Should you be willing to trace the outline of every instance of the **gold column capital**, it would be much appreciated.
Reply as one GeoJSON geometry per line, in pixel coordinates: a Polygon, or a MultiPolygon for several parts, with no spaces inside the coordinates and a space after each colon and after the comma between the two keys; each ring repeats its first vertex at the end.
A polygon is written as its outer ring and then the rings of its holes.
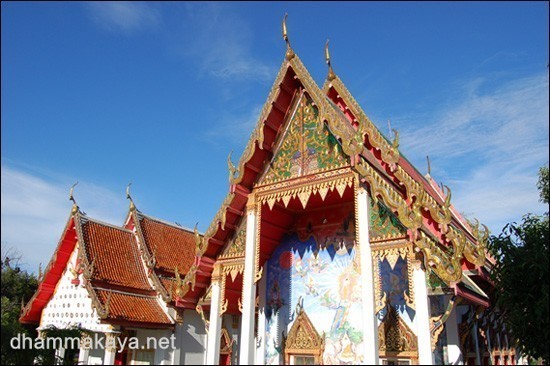
{"type": "Polygon", "coordinates": [[[223,266],[221,263],[217,262],[214,265],[214,267],[211,278],[212,283],[216,282],[219,284],[221,283],[223,274],[223,266]]]}
{"type": "Polygon", "coordinates": [[[247,215],[249,213],[255,213],[256,209],[256,202],[257,204],[256,198],[256,194],[255,192],[251,192],[248,196],[248,200],[246,206],[247,215]]]}
{"type": "Polygon", "coordinates": [[[411,258],[409,262],[410,266],[411,266],[412,270],[419,270],[419,269],[424,271],[426,270],[424,264],[422,260],[416,256],[416,258],[411,258]]]}

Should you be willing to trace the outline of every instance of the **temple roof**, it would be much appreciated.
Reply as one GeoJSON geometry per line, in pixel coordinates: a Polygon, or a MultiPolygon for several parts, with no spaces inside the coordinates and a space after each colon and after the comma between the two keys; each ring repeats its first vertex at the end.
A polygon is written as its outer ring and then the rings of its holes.
{"type": "Polygon", "coordinates": [[[144,267],[142,263],[135,235],[129,230],[100,222],[87,217],[79,215],[80,221],[80,232],[82,233],[81,248],[85,250],[86,256],[89,263],[94,263],[93,269],[92,280],[93,284],[99,283],[104,287],[112,287],[123,288],[131,291],[142,292],[146,291],[151,292],[152,288],[148,282],[144,267]]]}
{"type": "MultiPolygon", "coordinates": [[[[293,102],[298,94],[304,92],[308,94],[317,109],[320,120],[340,145],[349,160],[352,171],[356,173],[362,185],[368,189],[372,199],[381,200],[396,216],[408,230],[409,239],[423,254],[425,267],[435,271],[448,283],[462,282],[462,267],[471,268],[483,266],[486,262],[485,243],[489,232],[470,226],[451,204],[451,190],[447,187],[446,195],[431,179],[424,176],[400,153],[398,134],[396,130],[393,141],[388,140],[369,119],[338,77],[332,73],[322,89],[316,84],[285,38],[287,45],[286,55],[246,147],[238,163],[234,165],[229,159],[229,192],[204,235],[202,249],[197,251],[196,264],[207,258],[214,259],[221,254],[243,219],[249,197],[272,158],[282,136],[293,102]]],[[[212,269],[203,265],[202,273],[211,273],[212,269]]]]}
{"type": "Polygon", "coordinates": [[[146,296],[134,294],[111,291],[100,289],[95,289],[98,297],[103,304],[109,303],[109,313],[108,317],[109,323],[114,324],[120,323],[124,324],[133,323],[139,323],[139,327],[148,327],[152,326],[157,327],[162,324],[170,326],[172,322],[165,312],[160,307],[156,296],[146,296]]]}
{"type": "Polygon", "coordinates": [[[155,269],[173,274],[177,266],[179,273],[186,273],[190,268],[194,261],[195,239],[193,231],[138,212],[137,214],[139,226],[146,246],[148,251],[154,255],[156,262],[155,269]]]}
{"type": "Polygon", "coordinates": [[[46,269],[35,294],[23,309],[20,319],[21,323],[38,323],[43,309],[54,294],[56,286],[65,271],[70,270],[83,279],[82,283],[92,299],[92,304],[103,322],[154,328],[165,327],[173,324],[158,300],[157,293],[149,282],[134,233],[130,230],[93,219],[80,212],[75,205],[58,245],[46,269]],[[70,267],[69,260],[78,244],[77,262],[70,267]]]}

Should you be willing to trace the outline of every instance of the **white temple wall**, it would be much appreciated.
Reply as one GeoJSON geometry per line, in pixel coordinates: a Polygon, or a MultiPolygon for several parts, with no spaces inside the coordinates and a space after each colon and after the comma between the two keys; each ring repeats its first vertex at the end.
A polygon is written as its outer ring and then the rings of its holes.
{"type": "Polygon", "coordinates": [[[183,337],[181,344],[184,346],[181,350],[183,363],[188,364],[201,365],[205,364],[206,334],[203,321],[197,312],[193,310],[185,310],[183,318],[184,320],[183,326],[184,330],[182,335],[183,337]]]}
{"type": "Polygon", "coordinates": [[[83,284],[82,274],[79,276],[81,284],[75,285],[70,282],[74,277],[70,270],[75,266],[77,257],[79,244],[77,244],[70,258],[62,276],[55,289],[54,294],[47,304],[43,309],[39,329],[52,325],[61,328],[66,328],[72,325],[80,325],[82,328],[103,333],[113,328],[107,324],[100,324],[100,319],[96,312],[92,307],[92,302],[88,292],[83,284]]]}
{"type": "Polygon", "coordinates": [[[144,350],[135,350],[133,360],[148,359],[152,358],[152,364],[162,365],[171,364],[172,362],[172,351],[170,343],[164,345],[165,349],[161,348],[158,343],[158,339],[165,338],[169,340],[172,335],[172,330],[139,329],[137,329],[135,335],[139,342],[140,347],[145,346],[144,350]],[[152,343],[147,343],[148,338],[154,338],[157,340],[157,347],[152,343]]]}

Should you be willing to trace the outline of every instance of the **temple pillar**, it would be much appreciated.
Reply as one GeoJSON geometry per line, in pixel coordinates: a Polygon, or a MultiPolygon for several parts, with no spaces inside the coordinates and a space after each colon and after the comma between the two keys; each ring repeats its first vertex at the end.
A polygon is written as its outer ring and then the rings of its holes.
{"type": "Polygon", "coordinates": [[[242,300],[242,317],[240,339],[239,365],[249,365],[254,363],[255,337],[254,333],[255,321],[255,309],[256,287],[255,281],[256,253],[256,246],[260,244],[256,242],[257,220],[256,216],[255,197],[250,193],[247,206],[246,221],[246,225],[245,266],[244,265],[242,300]]]}
{"type": "Polygon", "coordinates": [[[61,347],[59,348],[57,348],[55,352],[55,363],[59,365],[63,365],[65,362],[64,363],[65,348],[61,347]]]}
{"type": "Polygon", "coordinates": [[[379,365],[379,360],[378,324],[375,312],[374,279],[372,254],[369,237],[369,227],[370,219],[368,210],[369,208],[369,197],[367,191],[362,187],[358,187],[356,200],[357,224],[357,239],[359,246],[361,271],[362,293],[362,309],[364,316],[363,320],[364,362],[368,365],[379,365]]]}
{"type": "Polygon", "coordinates": [[[184,347],[185,345],[183,340],[185,332],[184,323],[184,310],[176,309],[176,323],[174,331],[175,341],[175,348],[172,353],[172,364],[179,365],[184,363],[184,347]]]}
{"type": "Polygon", "coordinates": [[[80,365],[87,365],[88,363],[89,353],[91,342],[91,341],[87,335],[83,335],[81,339],[81,342],[79,350],[78,363],[80,365]]]}
{"type": "Polygon", "coordinates": [[[481,365],[481,356],[479,346],[479,340],[478,335],[479,331],[478,328],[478,324],[477,320],[475,321],[474,322],[473,327],[475,347],[476,359],[476,363],[477,365],[481,365]]]}
{"type": "Polygon", "coordinates": [[[499,365],[503,365],[503,350],[500,337],[500,332],[497,327],[497,332],[496,334],[497,338],[498,352],[499,350],[498,363],[499,365]]]}
{"type": "Polygon", "coordinates": [[[492,349],[490,333],[491,327],[492,329],[492,324],[489,322],[488,322],[486,330],[487,346],[489,354],[489,364],[492,365],[494,364],[492,349]]]}
{"type": "Polygon", "coordinates": [[[418,348],[419,364],[424,365],[433,365],[433,354],[431,346],[430,320],[429,303],[425,273],[422,267],[421,261],[411,261],[413,272],[413,278],[415,298],[416,313],[415,318],[418,341],[418,348]]]}
{"type": "Polygon", "coordinates": [[[265,365],[266,338],[266,317],[265,313],[266,301],[266,276],[263,276],[258,284],[259,300],[258,325],[257,329],[258,329],[256,349],[255,364],[258,365],[265,365]]]}
{"type": "Polygon", "coordinates": [[[220,349],[220,344],[222,320],[222,316],[220,316],[221,296],[222,289],[221,288],[221,270],[219,265],[215,265],[214,271],[212,276],[211,289],[211,301],[207,343],[206,364],[211,365],[219,365],[220,349]]]}
{"type": "MultiPolygon", "coordinates": [[[[449,364],[454,365],[463,365],[464,363],[463,355],[462,355],[460,347],[460,339],[458,329],[457,317],[457,313],[458,307],[454,306],[445,324],[446,329],[447,341],[447,350],[448,360],[449,364]]],[[[449,298],[446,299],[449,300],[449,298]]]]}
{"type": "Polygon", "coordinates": [[[118,334],[114,333],[106,333],[105,346],[105,352],[103,364],[106,365],[114,365],[117,348],[117,340],[118,334]]]}

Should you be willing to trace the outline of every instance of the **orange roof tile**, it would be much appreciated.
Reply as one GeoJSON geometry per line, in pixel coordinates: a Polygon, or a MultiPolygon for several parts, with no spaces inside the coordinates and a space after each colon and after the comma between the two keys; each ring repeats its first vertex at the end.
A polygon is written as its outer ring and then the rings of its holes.
{"type": "Polygon", "coordinates": [[[185,275],[193,264],[195,255],[195,240],[194,233],[183,228],[163,222],[162,221],[139,214],[139,223],[145,243],[149,252],[155,255],[156,263],[155,268],[172,273],[174,273],[176,266],[180,274],[185,275]]]}
{"type": "Polygon", "coordinates": [[[156,297],[150,296],[136,295],[112,291],[112,292],[102,289],[94,289],[101,303],[105,306],[108,298],[110,295],[109,306],[109,311],[107,319],[111,321],[135,322],[171,325],[172,323],[160,305],[156,297]]]}
{"type": "Polygon", "coordinates": [[[147,278],[134,234],[129,230],[94,221],[87,218],[82,218],[80,226],[83,238],[85,251],[89,262],[94,264],[94,268],[92,282],[100,282],[121,287],[148,291],[152,290],[147,278]]]}

